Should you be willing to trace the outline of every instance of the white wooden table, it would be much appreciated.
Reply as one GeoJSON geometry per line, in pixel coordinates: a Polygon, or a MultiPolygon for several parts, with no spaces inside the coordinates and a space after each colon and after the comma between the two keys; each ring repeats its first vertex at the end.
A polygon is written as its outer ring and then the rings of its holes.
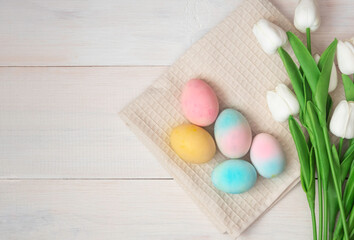
{"type": "MultiPolygon", "coordinates": [[[[8,240],[19,239],[83,239],[229,239],[224,235],[220,234],[146,149],[124,125],[117,115],[120,109],[140,93],[195,41],[236,8],[241,0],[146,0],[142,1],[106,0],[59,1],[33,0],[0,0],[0,202],[0,239],[8,240]]],[[[305,197],[299,185],[241,236],[241,239],[264,240],[311,239],[311,225],[305,197]]],[[[312,39],[321,50],[335,37],[342,39],[352,37],[354,26],[354,2],[350,0],[321,0],[322,26],[312,39]]],[[[297,0],[271,0],[291,20],[297,0]]]]}

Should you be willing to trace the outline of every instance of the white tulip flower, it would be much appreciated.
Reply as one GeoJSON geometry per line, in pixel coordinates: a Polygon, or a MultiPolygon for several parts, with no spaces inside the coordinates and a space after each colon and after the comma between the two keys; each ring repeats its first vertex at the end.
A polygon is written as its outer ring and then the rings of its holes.
{"type": "Polygon", "coordinates": [[[320,24],[320,16],[318,8],[317,1],[315,0],[300,0],[300,1],[297,7],[296,7],[294,19],[294,24],[297,29],[303,33],[306,33],[306,29],[309,28],[312,32],[317,30],[319,28],[320,24]]]}
{"type": "Polygon", "coordinates": [[[264,51],[269,54],[273,54],[276,53],[277,49],[282,46],[286,44],[287,40],[287,36],[284,30],[278,26],[264,19],[260,19],[253,27],[253,32],[264,51]]]}
{"type": "Polygon", "coordinates": [[[337,59],[339,68],[342,73],[348,75],[354,74],[354,48],[353,44],[348,41],[338,41],[337,50],[337,59]]]}
{"type": "MultiPolygon", "coordinates": [[[[335,90],[337,86],[338,80],[337,74],[337,70],[335,65],[333,62],[332,70],[331,72],[329,85],[328,92],[329,93],[335,90]]],[[[315,54],[314,57],[315,60],[318,65],[319,59],[320,61],[320,56],[319,54],[315,54]]]]}
{"type": "Polygon", "coordinates": [[[275,91],[268,91],[267,94],[267,99],[268,107],[274,119],[279,122],[283,122],[287,120],[288,119],[290,115],[296,115],[299,113],[300,107],[297,99],[295,95],[287,86],[283,84],[279,84],[275,89],[275,91]]]}
{"type": "Polygon", "coordinates": [[[332,118],[330,122],[330,129],[333,134],[339,137],[344,138],[350,139],[354,138],[354,102],[350,101],[342,100],[338,105],[335,110],[333,114],[332,118]]]}

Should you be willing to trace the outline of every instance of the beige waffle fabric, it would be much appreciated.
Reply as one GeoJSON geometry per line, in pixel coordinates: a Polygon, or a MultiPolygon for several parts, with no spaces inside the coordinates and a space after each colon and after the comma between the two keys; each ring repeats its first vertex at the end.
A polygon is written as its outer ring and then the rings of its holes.
{"type": "MultiPolygon", "coordinates": [[[[270,56],[264,53],[258,44],[252,32],[253,25],[261,18],[268,19],[286,30],[290,30],[299,34],[288,20],[267,0],[246,0],[233,13],[196,43],[141,95],[122,110],[120,116],[137,136],[152,152],[170,174],[196,203],[210,218],[221,231],[229,234],[234,240],[272,206],[299,181],[299,165],[295,148],[286,123],[281,124],[274,121],[266,106],[266,91],[274,89],[277,84],[284,82],[289,85],[289,81],[279,56],[275,54],[270,56]],[[180,101],[181,90],[186,82],[192,78],[201,78],[208,82],[215,91],[219,99],[221,109],[232,108],[239,110],[248,120],[252,129],[253,135],[263,132],[269,133],[276,137],[280,142],[286,155],[287,163],[285,170],[281,175],[272,179],[266,179],[259,176],[255,186],[248,192],[237,195],[226,194],[216,189],[211,183],[211,173],[215,167],[226,159],[219,151],[210,162],[201,165],[189,164],[183,161],[174,153],[169,144],[169,138],[172,128],[186,122],[181,110],[180,101]]],[[[207,129],[212,135],[212,127],[207,129]]],[[[244,158],[249,161],[249,154],[244,158]]]]}

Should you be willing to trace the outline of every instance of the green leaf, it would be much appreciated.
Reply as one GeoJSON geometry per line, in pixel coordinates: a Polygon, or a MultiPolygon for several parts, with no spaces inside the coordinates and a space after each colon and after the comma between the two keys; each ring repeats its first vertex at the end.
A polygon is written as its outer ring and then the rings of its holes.
{"type": "Polygon", "coordinates": [[[296,95],[299,102],[300,108],[303,110],[305,107],[305,101],[303,85],[304,80],[297,66],[292,59],[288,53],[281,47],[278,50],[279,55],[281,58],[285,67],[287,72],[290,79],[296,95]]]}
{"type": "Polygon", "coordinates": [[[304,135],[299,124],[298,123],[293,117],[294,116],[290,116],[288,120],[289,124],[289,128],[291,133],[297,150],[300,163],[302,179],[301,183],[304,191],[307,192],[309,188],[312,181],[311,176],[312,176],[310,164],[310,155],[306,140],[304,135]]]}
{"type": "Polygon", "coordinates": [[[351,167],[350,173],[348,178],[344,192],[343,198],[344,206],[346,214],[350,213],[349,212],[349,211],[353,205],[354,201],[354,162],[352,162],[351,167]]]}
{"type": "MultiPolygon", "coordinates": [[[[325,149],[325,142],[321,127],[319,121],[316,108],[313,103],[314,102],[309,101],[308,103],[307,101],[307,113],[305,116],[306,121],[308,126],[309,126],[308,130],[310,135],[312,135],[315,140],[316,146],[317,148],[324,147],[325,149]]],[[[320,173],[323,180],[324,187],[326,188],[328,185],[329,168],[329,164],[327,152],[323,149],[318,151],[319,163],[321,165],[317,166],[317,168],[320,173]]]]}
{"type": "Polygon", "coordinates": [[[349,239],[354,239],[354,211],[352,208],[349,218],[348,223],[349,227],[350,237],[349,239]]]}
{"type": "Polygon", "coordinates": [[[323,64],[318,83],[316,89],[314,99],[314,101],[320,112],[319,117],[319,119],[322,127],[326,125],[326,116],[327,108],[326,110],[328,91],[329,83],[334,59],[335,51],[336,53],[337,40],[335,39],[333,44],[328,48],[328,52],[323,59],[323,64]]]}
{"type": "Polygon", "coordinates": [[[328,195],[329,217],[329,230],[330,236],[333,234],[336,221],[339,209],[339,207],[337,195],[335,189],[333,178],[331,175],[329,178],[328,191],[328,195]]]}
{"type": "MultiPolygon", "coordinates": [[[[335,197],[336,193],[334,183],[334,181],[337,181],[337,183],[341,183],[340,176],[340,170],[341,170],[340,166],[340,162],[337,150],[335,145],[332,145],[333,165],[335,173],[339,173],[339,174],[336,174],[336,179],[335,179],[333,174],[331,175],[329,185],[329,212],[330,232],[332,236],[335,222],[337,215],[340,201],[342,201],[343,200],[338,198],[342,195],[342,190],[343,189],[339,188],[340,195],[335,197]]],[[[337,219],[339,219],[336,228],[334,232],[334,239],[338,239],[338,235],[342,234],[343,224],[344,219],[340,217],[337,219]]],[[[347,215],[346,208],[344,207],[344,211],[343,213],[346,217],[347,215]]],[[[342,204],[345,206],[344,203],[342,204]]]]}
{"type": "MultiPolygon", "coordinates": [[[[334,237],[333,239],[337,240],[344,239],[343,236],[344,235],[343,230],[343,223],[342,221],[338,221],[336,228],[335,227],[334,237]]],[[[350,212],[348,220],[348,224],[349,230],[350,235],[349,240],[351,240],[354,238],[352,237],[354,234],[354,214],[353,207],[350,212]]]]}
{"type": "Polygon", "coordinates": [[[311,101],[312,99],[312,94],[311,90],[309,86],[309,84],[306,80],[306,76],[304,79],[303,88],[304,88],[305,102],[311,101]]]}
{"type": "Polygon", "coordinates": [[[326,110],[326,116],[327,124],[329,124],[329,123],[330,117],[329,119],[331,109],[333,105],[333,102],[331,97],[328,93],[327,99],[326,110]]]}
{"type": "Polygon", "coordinates": [[[348,75],[342,74],[342,78],[345,92],[346,100],[349,101],[354,101],[354,84],[353,82],[348,75]]]}
{"type": "Polygon", "coordinates": [[[352,163],[354,159],[354,144],[351,144],[348,149],[344,155],[343,160],[341,164],[341,181],[343,182],[345,179],[350,169],[352,163]]]}
{"type": "MultiPolygon", "coordinates": [[[[352,157],[351,155],[351,158],[347,158],[347,162],[351,163],[351,167],[349,164],[349,168],[345,174],[343,174],[343,166],[344,160],[342,163],[342,174],[341,178],[342,183],[343,183],[347,174],[350,168],[350,172],[344,192],[343,200],[344,204],[345,213],[346,217],[351,209],[351,212],[349,218],[354,218],[353,211],[354,210],[350,208],[353,207],[354,196],[354,160],[354,153],[352,157]]],[[[334,239],[341,239],[343,235],[343,225],[342,221],[338,221],[334,234],[334,239]]],[[[349,223],[349,229],[351,229],[350,226],[351,224],[349,223]]],[[[350,156],[350,152],[347,156],[348,157],[350,156]]],[[[353,219],[349,221],[350,222],[354,220],[354,219],[353,219]]],[[[337,207],[334,204],[333,207],[337,207]]],[[[353,145],[350,146],[354,146],[354,143],[353,145]]],[[[353,225],[352,228],[354,227],[353,225]]]]}
{"type": "MultiPolygon", "coordinates": [[[[303,78],[304,80],[303,85],[304,93],[305,103],[312,100],[312,95],[311,90],[309,86],[305,76],[303,78]]],[[[303,110],[302,108],[302,112],[301,110],[299,116],[301,122],[303,125],[303,126],[307,128],[308,127],[306,123],[306,121],[304,121],[304,115],[306,115],[307,107],[306,109],[306,105],[303,110]]]]}
{"type": "Polygon", "coordinates": [[[311,178],[310,185],[308,187],[308,195],[310,195],[313,199],[314,202],[315,200],[315,151],[313,146],[312,145],[310,152],[310,160],[309,164],[310,168],[310,180],[311,178]]]}
{"type": "Polygon", "coordinates": [[[301,67],[305,74],[307,80],[312,91],[312,92],[316,92],[316,87],[320,76],[320,72],[315,61],[309,52],[306,47],[296,35],[291,32],[287,32],[289,43],[290,43],[295,54],[299,62],[301,67]]]}
{"type": "Polygon", "coordinates": [[[336,46],[338,41],[335,39],[327,48],[322,54],[318,63],[318,67],[321,72],[325,61],[325,59],[329,58],[328,57],[328,54],[333,50],[331,50],[334,46],[335,44],[336,46]]]}
{"type": "Polygon", "coordinates": [[[333,162],[334,171],[337,173],[338,173],[336,179],[338,183],[341,183],[341,178],[340,180],[341,173],[340,175],[341,169],[341,167],[339,157],[336,146],[333,143],[332,148],[333,162]]]}

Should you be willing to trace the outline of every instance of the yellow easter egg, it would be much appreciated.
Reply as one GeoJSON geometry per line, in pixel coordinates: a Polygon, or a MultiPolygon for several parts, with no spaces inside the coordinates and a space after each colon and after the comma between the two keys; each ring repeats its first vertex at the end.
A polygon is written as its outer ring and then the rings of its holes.
{"type": "Polygon", "coordinates": [[[170,138],[170,142],[173,149],[177,154],[180,158],[187,162],[192,163],[203,163],[207,162],[212,159],[215,154],[216,150],[215,142],[212,137],[207,131],[202,128],[192,124],[183,124],[178,126],[173,129],[170,138]]]}

